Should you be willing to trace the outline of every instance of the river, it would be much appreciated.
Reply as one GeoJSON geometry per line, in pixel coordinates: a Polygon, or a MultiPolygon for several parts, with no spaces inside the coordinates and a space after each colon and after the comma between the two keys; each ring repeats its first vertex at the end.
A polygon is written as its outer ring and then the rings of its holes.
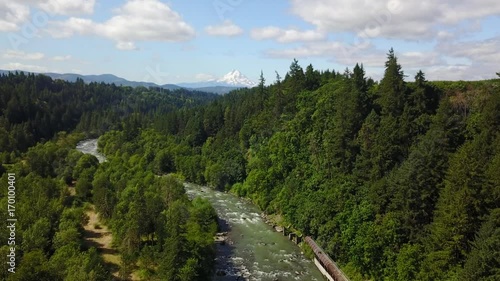
{"type": "MultiPolygon", "coordinates": [[[[223,231],[227,232],[227,237],[225,243],[217,243],[216,274],[213,279],[217,281],[234,280],[265,281],[289,280],[318,281],[325,279],[312,262],[302,255],[299,248],[280,233],[274,231],[272,227],[266,224],[261,217],[259,209],[252,204],[231,194],[216,191],[206,187],[185,183],[186,192],[191,199],[197,196],[207,199],[216,210],[219,217],[219,223],[223,231]]],[[[100,160],[105,161],[105,157],[97,152],[97,139],[81,141],[76,148],[82,152],[95,155],[100,160]]]]}
{"type": "Polygon", "coordinates": [[[83,153],[90,154],[94,155],[98,160],[100,164],[106,160],[106,159],[104,155],[98,152],[97,148],[97,144],[98,140],[96,139],[87,139],[89,140],[84,140],[79,142],[76,147],[76,149],[83,153]]]}

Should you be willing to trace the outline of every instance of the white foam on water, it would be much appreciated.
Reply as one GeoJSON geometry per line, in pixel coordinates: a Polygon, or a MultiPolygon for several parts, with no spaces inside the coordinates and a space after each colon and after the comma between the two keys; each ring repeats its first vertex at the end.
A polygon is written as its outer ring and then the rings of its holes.
{"type": "MultiPolygon", "coordinates": [[[[226,276],[239,276],[249,281],[271,281],[276,279],[285,280],[317,281],[322,275],[318,272],[312,272],[316,269],[312,263],[301,256],[297,247],[277,233],[264,222],[257,208],[231,194],[223,193],[204,187],[193,185],[185,185],[188,193],[208,199],[216,210],[220,218],[226,221],[231,229],[230,235],[234,250],[226,260],[231,264],[226,270],[226,276]],[[190,192],[194,190],[198,192],[190,192]]],[[[223,276],[220,280],[226,280],[223,276]]]]}
{"type": "Polygon", "coordinates": [[[234,257],[234,256],[230,258],[231,261],[235,263],[243,263],[244,259],[241,257],[234,257]]]}
{"type": "Polygon", "coordinates": [[[76,149],[83,153],[93,155],[98,159],[99,163],[105,162],[106,161],[106,157],[97,151],[97,144],[98,140],[96,139],[87,139],[89,140],[84,140],[79,142],[76,147],[76,149]]]}

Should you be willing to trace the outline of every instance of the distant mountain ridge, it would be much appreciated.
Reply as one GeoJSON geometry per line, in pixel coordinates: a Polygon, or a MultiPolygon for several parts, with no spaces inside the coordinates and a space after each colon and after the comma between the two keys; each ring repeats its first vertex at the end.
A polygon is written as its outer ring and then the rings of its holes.
{"type": "MultiPolygon", "coordinates": [[[[78,78],[82,79],[85,83],[90,83],[95,82],[99,83],[114,84],[120,86],[141,87],[139,86],[148,87],[156,87],[171,90],[175,90],[183,88],[187,88],[199,91],[218,94],[226,94],[235,89],[249,87],[254,87],[256,84],[236,70],[233,70],[220,79],[211,81],[190,83],[170,84],[159,85],[151,82],[144,82],[130,81],[112,74],[89,75],[85,75],[70,73],[41,73],[54,79],[58,79],[71,82],[75,82],[78,78]]],[[[22,72],[39,74],[35,72],[19,70],[0,70],[0,74],[7,74],[10,72],[22,72]]]]}
{"type": "Polygon", "coordinates": [[[160,87],[165,89],[173,90],[183,88],[176,85],[172,84],[157,85],[157,84],[150,82],[142,82],[130,81],[112,74],[90,75],[71,74],[71,73],[67,74],[51,73],[42,73],[54,79],[59,79],[71,82],[75,82],[77,78],[81,78],[85,83],[98,82],[103,82],[109,84],[115,83],[115,85],[136,87],[140,86],[149,87],[160,87]]]}
{"type": "MultiPolygon", "coordinates": [[[[65,74],[57,73],[50,73],[40,73],[50,77],[53,79],[57,79],[64,80],[70,82],[76,82],[77,78],[81,78],[85,83],[90,83],[95,82],[100,83],[113,84],[120,86],[124,86],[137,87],[141,86],[146,87],[159,87],[165,89],[172,90],[181,89],[182,87],[172,84],[157,85],[157,84],[150,82],[142,82],[130,81],[112,74],[90,75],[85,75],[70,73],[63,73],[65,74]]],[[[26,73],[32,73],[39,74],[34,72],[19,70],[0,70],[0,74],[7,74],[10,72],[22,71],[26,73]]]]}

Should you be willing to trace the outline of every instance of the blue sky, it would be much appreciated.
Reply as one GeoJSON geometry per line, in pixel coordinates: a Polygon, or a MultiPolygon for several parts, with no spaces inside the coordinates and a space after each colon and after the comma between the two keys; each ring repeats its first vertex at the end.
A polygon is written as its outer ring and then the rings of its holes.
{"type": "Polygon", "coordinates": [[[19,0],[15,1],[0,0],[0,69],[17,69],[29,71],[92,74],[111,73],[130,80],[155,82],[159,84],[200,81],[219,77],[236,68],[253,80],[257,80],[262,69],[268,82],[275,81],[275,70],[283,77],[295,57],[304,68],[311,62],[316,69],[334,69],[342,72],[347,67],[352,68],[356,62],[364,64],[367,75],[380,80],[388,49],[392,46],[410,80],[419,69],[423,70],[429,80],[472,80],[493,78],[500,69],[500,2],[496,0],[444,0],[439,2],[423,0],[384,0],[380,1],[354,0],[204,0],[194,1],[172,0],[168,1],[152,0],[19,0]]]}

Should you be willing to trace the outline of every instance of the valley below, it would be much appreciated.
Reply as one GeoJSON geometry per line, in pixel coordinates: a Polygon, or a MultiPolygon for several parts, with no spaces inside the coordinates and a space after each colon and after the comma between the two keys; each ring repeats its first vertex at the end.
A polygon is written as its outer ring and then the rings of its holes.
{"type": "MultiPolygon", "coordinates": [[[[208,200],[215,209],[219,218],[220,232],[224,234],[223,242],[216,243],[216,250],[217,254],[214,280],[256,280],[266,281],[283,280],[314,281],[324,280],[322,275],[311,260],[307,259],[300,251],[297,245],[293,244],[288,238],[277,232],[263,220],[257,207],[247,201],[230,194],[214,190],[210,188],[188,183],[184,183],[186,192],[190,198],[200,197],[208,200]]],[[[83,153],[95,155],[100,161],[105,161],[105,157],[97,151],[97,139],[91,139],[80,142],[76,148],[83,153]]],[[[85,228],[89,231],[99,232],[100,239],[106,237],[111,239],[111,233],[105,228],[90,231],[86,228],[93,228],[98,218],[94,210],[90,216],[91,220],[85,228]]],[[[97,247],[106,249],[103,259],[107,262],[111,256],[108,252],[113,251],[110,247],[112,241],[102,242],[90,237],[89,241],[104,244],[97,247]]],[[[114,266],[120,265],[113,258],[111,262],[114,266]]]]}

